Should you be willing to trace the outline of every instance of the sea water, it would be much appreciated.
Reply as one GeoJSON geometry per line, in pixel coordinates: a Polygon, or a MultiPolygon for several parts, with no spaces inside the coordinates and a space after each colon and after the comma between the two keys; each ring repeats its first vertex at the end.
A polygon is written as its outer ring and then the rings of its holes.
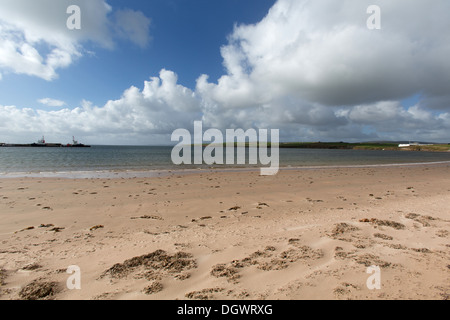
{"type": "MultiPolygon", "coordinates": [[[[176,165],[172,163],[171,158],[172,147],[156,146],[93,146],[89,148],[0,148],[0,177],[25,177],[29,176],[87,178],[91,177],[124,176],[154,176],[165,172],[191,170],[208,169],[253,169],[261,166],[243,165],[176,165]]],[[[365,150],[294,149],[286,149],[280,148],[280,168],[302,168],[356,166],[370,166],[450,162],[450,152],[421,152],[399,151],[365,150]]]]}

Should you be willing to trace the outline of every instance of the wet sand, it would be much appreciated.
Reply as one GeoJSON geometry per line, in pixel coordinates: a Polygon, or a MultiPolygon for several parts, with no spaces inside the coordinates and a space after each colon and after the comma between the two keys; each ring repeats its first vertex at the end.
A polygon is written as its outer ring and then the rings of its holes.
{"type": "Polygon", "coordinates": [[[435,165],[297,170],[286,170],[273,177],[262,177],[256,172],[204,172],[148,178],[108,179],[17,178],[0,180],[0,299],[185,299],[227,299],[231,300],[280,299],[449,299],[450,292],[450,164],[435,165]],[[81,290],[69,290],[65,283],[70,276],[65,270],[74,265],[81,269],[81,290]],[[380,266],[381,290],[368,290],[369,266],[380,266]]]}

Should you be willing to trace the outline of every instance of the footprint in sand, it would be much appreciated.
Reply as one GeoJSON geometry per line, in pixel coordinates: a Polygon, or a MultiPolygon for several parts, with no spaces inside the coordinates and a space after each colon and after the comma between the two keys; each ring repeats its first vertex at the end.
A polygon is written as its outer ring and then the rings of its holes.
{"type": "Polygon", "coordinates": [[[236,283],[240,278],[239,270],[247,267],[256,266],[257,269],[264,271],[280,270],[287,269],[290,265],[299,261],[307,262],[320,259],[324,257],[324,252],[320,249],[316,250],[308,246],[299,244],[300,239],[290,239],[288,243],[291,248],[278,254],[276,253],[277,249],[272,246],[268,246],[263,250],[257,251],[247,257],[240,260],[234,260],[227,264],[218,264],[213,267],[210,273],[213,276],[219,278],[226,278],[228,282],[236,283]]]}
{"type": "Polygon", "coordinates": [[[406,214],[405,217],[407,219],[413,220],[422,224],[423,227],[428,227],[432,226],[430,222],[432,221],[436,221],[439,219],[429,216],[423,216],[418,214],[412,213],[408,213],[410,214],[406,214]]]}
{"type": "Polygon", "coordinates": [[[95,226],[94,226],[89,229],[90,231],[94,231],[99,229],[103,229],[105,227],[102,225],[97,225],[95,226]]]}

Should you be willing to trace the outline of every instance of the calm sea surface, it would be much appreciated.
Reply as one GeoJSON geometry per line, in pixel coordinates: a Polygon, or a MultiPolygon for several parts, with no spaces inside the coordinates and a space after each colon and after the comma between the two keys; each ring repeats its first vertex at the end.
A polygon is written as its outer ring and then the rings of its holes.
{"type": "MultiPolygon", "coordinates": [[[[142,147],[120,146],[94,146],[90,148],[0,148],[0,177],[35,176],[89,177],[115,175],[126,173],[132,174],[138,172],[142,175],[150,175],[160,172],[171,170],[208,169],[207,165],[187,165],[175,166],[171,160],[172,147],[142,147]]],[[[450,162],[450,153],[413,152],[403,151],[374,151],[352,150],[288,149],[280,149],[280,167],[350,166],[442,162],[450,162]]],[[[216,168],[253,167],[261,166],[216,166],[216,168]]]]}

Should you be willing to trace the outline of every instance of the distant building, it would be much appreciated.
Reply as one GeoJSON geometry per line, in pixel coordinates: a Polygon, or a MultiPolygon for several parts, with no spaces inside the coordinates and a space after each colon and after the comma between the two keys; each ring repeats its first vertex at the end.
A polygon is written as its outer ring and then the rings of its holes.
{"type": "Polygon", "coordinates": [[[403,144],[399,144],[399,147],[402,148],[410,147],[415,146],[429,146],[434,144],[421,143],[419,142],[413,142],[415,143],[403,144]]]}

